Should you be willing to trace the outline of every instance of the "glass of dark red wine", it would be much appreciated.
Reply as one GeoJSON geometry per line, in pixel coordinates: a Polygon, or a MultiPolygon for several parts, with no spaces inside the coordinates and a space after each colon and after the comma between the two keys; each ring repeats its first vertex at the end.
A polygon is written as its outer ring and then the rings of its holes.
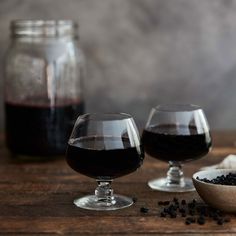
{"type": "Polygon", "coordinates": [[[137,170],[141,165],[143,161],[144,155],[142,147],[141,147],[139,134],[137,128],[133,119],[130,115],[122,113],[117,113],[115,114],[86,114],[78,117],[69,140],[66,157],[69,166],[76,171],[82,174],[95,179],[98,184],[94,195],[85,196],[74,200],[74,204],[81,208],[92,210],[114,210],[127,207],[133,204],[133,200],[131,198],[121,195],[113,194],[113,190],[111,187],[111,183],[114,179],[131,173],[137,170]]]}
{"type": "Polygon", "coordinates": [[[184,163],[195,160],[204,156],[208,153],[211,147],[211,137],[208,123],[203,111],[199,106],[188,104],[187,105],[181,104],[168,104],[164,105],[160,105],[152,109],[151,111],[142,135],[142,140],[145,152],[156,159],[169,163],[169,168],[166,178],[155,179],[148,182],[148,184],[152,189],[170,192],[186,192],[195,190],[191,178],[185,178],[181,167],[183,162],[184,163]]]}

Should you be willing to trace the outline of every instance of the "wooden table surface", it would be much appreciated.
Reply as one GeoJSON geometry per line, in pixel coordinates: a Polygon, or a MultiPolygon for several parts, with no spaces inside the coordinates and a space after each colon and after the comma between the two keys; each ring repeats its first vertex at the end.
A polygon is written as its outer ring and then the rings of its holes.
{"type": "MultiPolygon", "coordinates": [[[[79,174],[70,169],[66,164],[64,159],[45,163],[16,163],[10,159],[9,154],[5,147],[3,137],[0,142],[0,234],[5,235],[98,235],[153,235],[157,234],[184,235],[200,235],[204,234],[213,235],[236,235],[236,215],[229,215],[232,221],[222,226],[218,225],[213,221],[207,221],[205,225],[194,224],[186,226],[183,218],[179,217],[174,219],[168,218],[162,218],[158,216],[160,209],[156,203],[161,200],[170,200],[176,197],[189,200],[194,198],[199,199],[196,192],[176,194],[160,192],[151,190],[147,185],[148,180],[160,176],[164,176],[168,165],[147,156],[143,165],[137,172],[115,180],[113,186],[116,193],[123,194],[129,196],[136,196],[138,199],[137,203],[128,208],[110,212],[100,212],[84,210],[77,208],[72,202],[74,198],[93,193],[96,186],[95,181],[79,174]],[[150,212],[147,214],[140,213],[140,207],[145,206],[150,207],[150,212]]],[[[236,132],[213,132],[213,138],[214,146],[212,152],[202,159],[188,164],[184,168],[187,176],[191,176],[195,172],[203,165],[215,164],[228,154],[236,153],[236,132]]]]}

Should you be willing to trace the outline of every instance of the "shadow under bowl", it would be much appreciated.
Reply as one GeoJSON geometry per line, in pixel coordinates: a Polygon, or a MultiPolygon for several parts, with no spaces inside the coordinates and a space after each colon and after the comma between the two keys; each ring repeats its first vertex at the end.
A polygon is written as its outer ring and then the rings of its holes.
{"type": "Polygon", "coordinates": [[[232,173],[236,174],[236,170],[232,169],[213,169],[215,170],[210,170],[200,171],[195,173],[192,178],[193,179],[193,183],[197,191],[200,196],[208,205],[226,212],[236,212],[236,186],[224,185],[207,183],[199,180],[198,181],[197,177],[201,179],[206,178],[210,180],[214,179],[218,176],[225,175],[232,173]]]}

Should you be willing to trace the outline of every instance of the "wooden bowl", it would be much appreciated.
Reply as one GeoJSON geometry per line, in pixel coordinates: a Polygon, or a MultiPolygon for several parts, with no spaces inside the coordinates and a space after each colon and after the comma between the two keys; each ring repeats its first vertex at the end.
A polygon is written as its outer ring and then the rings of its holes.
{"type": "Polygon", "coordinates": [[[213,170],[209,170],[196,172],[192,177],[194,185],[197,191],[200,196],[208,205],[226,212],[236,212],[236,186],[221,185],[217,184],[206,183],[197,179],[198,176],[201,179],[206,178],[210,180],[211,180],[217,177],[217,176],[226,175],[230,173],[236,173],[236,170],[230,169],[215,169],[213,170]]]}

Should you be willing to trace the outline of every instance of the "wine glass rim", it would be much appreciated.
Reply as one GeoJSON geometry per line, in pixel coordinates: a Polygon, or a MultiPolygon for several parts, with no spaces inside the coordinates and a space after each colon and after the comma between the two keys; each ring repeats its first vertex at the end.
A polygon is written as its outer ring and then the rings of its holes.
{"type": "Polygon", "coordinates": [[[82,115],[78,118],[84,119],[95,120],[105,120],[103,121],[120,120],[130,119],[133,117],[129,114],[125,113],[87,113],[82,115]]]}
{"type": "Polygon", "coordinates": [[[157,111],[164,112],[192,112],[197,110],[201,110],[203,109],[199,106],[194,104],[160,104],[153,108],[154,109],[157,111]]]}

